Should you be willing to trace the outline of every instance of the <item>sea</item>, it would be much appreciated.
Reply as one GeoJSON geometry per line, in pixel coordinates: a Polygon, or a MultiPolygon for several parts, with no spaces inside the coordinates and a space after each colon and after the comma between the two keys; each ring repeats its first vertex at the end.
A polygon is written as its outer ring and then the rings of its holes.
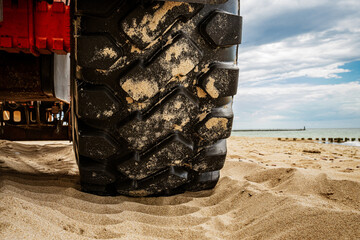
{"type": "Polygon", "coordinates": [[[343,145],[360,146],[359,137],[360,139],[360,128],[308,128],[303,131],[240,131],[233,131],[231,135],[234,136],[260,137],[288,138],[313,138],[315,141],[315,138],[327,138],[325,139],[332,138],[356,138],[356,141],[350,141],[340,144],[343,145]]]}

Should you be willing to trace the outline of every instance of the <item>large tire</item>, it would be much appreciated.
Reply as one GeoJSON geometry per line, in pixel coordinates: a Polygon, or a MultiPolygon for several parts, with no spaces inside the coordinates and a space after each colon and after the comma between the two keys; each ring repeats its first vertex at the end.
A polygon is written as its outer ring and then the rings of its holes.
{"type": "Polygon", "coordinates": [[[80,172],[80,178],[83,191],[101,195],[112,195],[121,194],[133,196],[166,195],[189,191],[196,191],[214,188],[219,178],[219,171],[223,166],[226,155],[226,138],[230,136],[233,117],[232,108],[232,96],[236,93],[238,77],[237,58],[237,46],[241,38],[241,19],[238,15],[238,2],[233,0],[221,5],[206,5],[195,3],[98,0],[75,0],[73,11],[73,26],[74,40],[72,68],[73,73],[72,88],[73,134],[74,148],[80,172]]]}

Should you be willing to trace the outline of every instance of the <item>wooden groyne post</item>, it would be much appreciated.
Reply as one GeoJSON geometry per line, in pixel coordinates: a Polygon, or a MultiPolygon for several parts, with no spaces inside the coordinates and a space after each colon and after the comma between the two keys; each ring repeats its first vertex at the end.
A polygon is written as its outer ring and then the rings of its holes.
{"type": "MultiPolygon", "coordinates": [[[[320,139],[321,139],[322,142],[328,142],[326,141],[333,143],[331,142],[343,143],[341,142],[354,141],[359,141],[360,143],[360,138],[318,138],[314,138],[315,141],[320,141],[320,139]]],[[[291,140],[296,141],[299,139],[297,138],[277,138],[279,141],[284,140],[291,140]]],[[[314,139],[313,138],[306,138],[301,138],[301,140],[313,140],[314,139]]]]}

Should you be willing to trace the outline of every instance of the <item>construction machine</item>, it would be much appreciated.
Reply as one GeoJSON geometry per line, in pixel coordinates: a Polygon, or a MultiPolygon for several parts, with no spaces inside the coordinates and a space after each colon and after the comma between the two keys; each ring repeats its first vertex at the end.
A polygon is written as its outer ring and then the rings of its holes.
{"type": "Polygon", "coordinates": [[[237,90],[238,74],[238,47],[241,42],[241,29],[240,4],[238,0],[189,0],[167,1],[133,0],[0,0],[0,138],[10,140],[71,140],[79,169],[82,191],[100,195],[153,196],[177,194],[186,191],[198,191],[214,188],[219,178],[226,156],[226,138],[230,137],[233,118],[232,101],[237,90]]]}

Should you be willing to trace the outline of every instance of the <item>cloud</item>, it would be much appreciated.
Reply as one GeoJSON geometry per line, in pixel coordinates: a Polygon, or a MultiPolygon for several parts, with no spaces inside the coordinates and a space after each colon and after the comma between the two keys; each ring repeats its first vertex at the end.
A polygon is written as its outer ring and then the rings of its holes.
{"type": "Polygon", "coordinates": [[[280,42],[266,44],[258,46],[241,49],[239,54],[240,80],[241,83],[251,82],[253,84],[263,83],[266,81],[278,81],[291,78],[302,77],[327,78],[339,78],[338,74],[350,71],[340,67],[346,63],[355,61],[360,59],[360,28],[358,32],[341,32],[331,29],[322,32],[302,34],[298,36],[285,39],[280,42]]]}
{"type": "Polygon", "coordinates": [[[345,67],[347,63],[360,61],[360,0],[342,0],[338,1],[324,0],[262,0],[258,1],[248,0],[241,0],[241,14],[244,18],[243,43],[239,49],[239,59],[240,75],[238,93],[234,101],[235,122],[234,129],[251,128],[298,128],[303,126],[312,127],[360,127],[360,79],[341,79],[351,73],[352,69],[345,67]]]}
{"type": "Polygon", "coordinates": [[[234,110],[236,118],[234,127],[235,129],[244,128],[271,128],[275,126],[281,128],[287,127],[296,128],[306,125],[318,126],[317,122],[325,122],[329,120],[335,120],[351,122],[353,126],[360,127],[360,82],[352,82],[343,84],[325,85],[297,84],[274,85],[270,87],[256,87],[240,88],[235,98],[234,110]]]}
{"type": "Polygon", "coordinates": [[[360,60],[360,9],[360,1],[343,0],[339,1],[303,1],[283,0],[275,1],[265,0],[260,2],[244,0],[242,5],[244,14],[244,26],[250,21],[250,27],[244,27],[245,44],[241,46],[239,51],[240,83],[253,85],[301,77],[324,78],[340,78],[338,74],[350,71],[340,67],[349,62],[360,60]],[[266,43],[254,45],[251,41],[255,43],[262,42],[266,43]],[[247,31],[249,31],[250,37],[246,39],[247,31]],[[267,41],[261,40],[270,37],[267,41]]]}
{"type": "Polygon", "coordinates": [[[241,0],[241,13],[244,17],[244,40],[245,44],[256,45],[262,44],[270,42],[275,42],[283,38],[314,31],[322,31],[331,28],[344,19],[350,19],[359,18],[358,14],[360,6],[360,2],[356,0],[342,0],[338,1],[326,0],[279,0],[275,1],[271,0],[261,0],[257,1],[249,0],[241,0]]]}

